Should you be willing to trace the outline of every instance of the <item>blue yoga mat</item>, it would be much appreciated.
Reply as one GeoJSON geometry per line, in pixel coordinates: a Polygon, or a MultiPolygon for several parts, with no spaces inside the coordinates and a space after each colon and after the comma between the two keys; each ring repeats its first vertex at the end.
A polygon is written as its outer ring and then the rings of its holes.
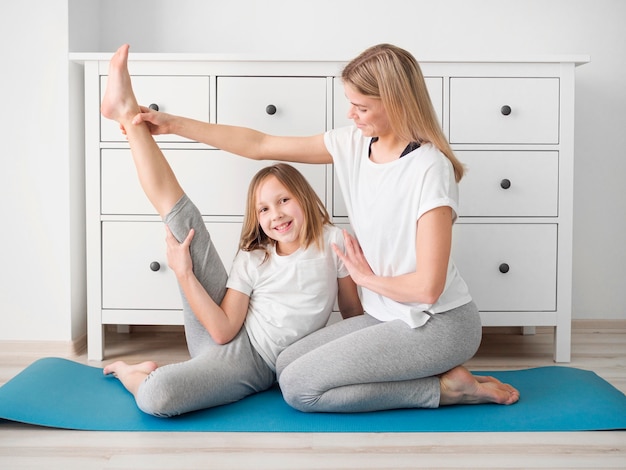
{"type": "Polygon", "coordinates": [[[476,372],[476,374],[491,375],[518,388],[521,394],[520,402],[510,406],[494,405],[462,405],[428,409],[397,410],[351,414],[301,413],[289,407],[284,401],[277,387],[235,403],[171,418],[158,418],[142,413],[136,406],[133,398],[116,378],[104,376],[101,369],[58,358],[45,358],[35,362],[0,388],[0,426],[8,420],[49,427],[82,430],[143,431],[271,432],[492,432],[614,430],[626,428],[626,396],[593,372],[567,367],[553,366],[514,371],[476,372]]]}

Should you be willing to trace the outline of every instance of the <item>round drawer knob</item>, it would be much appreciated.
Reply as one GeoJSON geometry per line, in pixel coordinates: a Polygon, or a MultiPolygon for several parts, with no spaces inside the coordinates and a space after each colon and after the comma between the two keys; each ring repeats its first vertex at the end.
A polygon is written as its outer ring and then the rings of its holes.
{"type": "Polygon", "coordinates": [[[509,265],[507,263],[503,263],[499,265],[499,271],[504,274],[508,273],[510,269],[509,265]]]}
{"type": "Polygon", "coordinates": [[[161,266],[159,262],[155,261],[154,261],[150,263],[150,269],[155,272],[160,270],[161,266]]]}
{"type": "Polygon", "coordinates": [[[500,183],[501,188],[507,190],[505,189],[509,189],[511,186],[511,181],[508,179],[502,179],[500,183]]]}
{"type": "Polygon", "coordinates": [[[502,115],[503,115],[507,116],[511,114],[512,110],[510,106],[506,105],[504,105],[503,107],[502,105],[500,112],[501,110],[502,115]]]}
{"type": "Polygon", "coordinates": [[[148,106],[148,107],[153,110],[158,111],[159,111],[159,107],[158,104],[154,103],[153,103],[148,106]]]}
{"type": "Polygon", "coordinates": [[[277,107],[271,104],[267,106],[265,110],[268,115],[274,115],[277,111],[277,107]]]}

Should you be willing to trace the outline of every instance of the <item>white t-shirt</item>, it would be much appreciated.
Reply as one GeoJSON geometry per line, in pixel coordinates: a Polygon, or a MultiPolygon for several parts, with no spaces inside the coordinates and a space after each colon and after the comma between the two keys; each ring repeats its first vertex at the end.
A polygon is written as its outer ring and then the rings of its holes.
{"type": "Polygon", "coordinates": [[[313,244],[306,249],[300,249],[288,256],[279,256],[273,249],[267,261],[263,262],[265,254],[261,249],[249,252],[239,251],[233,262],[227,286],[249,296],[250,300],[245,326],[252,344],[270,367],[275,368],[275,362],[279,353],[292,343],[326,325],[335,303],[338,290],[337,279],[345,277],[349,274],[343,263],[336,255],[331,246],[333,242],[343,249],[344,243],[342,231],[334,226],[326,225],[324,229],[323,253],[313,244]]]}
{"type": "MultiPolygon", "coordinates": [[[[333,159],[335,175],[341,186],[351,224],[374,274],[382,276],[396,276],[416,271],[416,253],[415,244],[418,219],[426,212],[437,207],[448,206],[452,208],[455,220],[458,212],[458,187],[451,162],[440,151],[430,144],[425,144],[397,160],[383,164],[374,163],[369,158],[369,146],[371,138],[363,136],[360,130],[353,126],[328,131],[325,135],[325,144],[333,159]]],[[[471,299],[467,286],[450,259],[444,291],[435,304],[409,303],[398,302],[366,289],[362,289],[362,298],[365,311],[381,321],[400,319],[412,327],[422,326],[433,314],[444,312],[468,303],[471,299]]]]}

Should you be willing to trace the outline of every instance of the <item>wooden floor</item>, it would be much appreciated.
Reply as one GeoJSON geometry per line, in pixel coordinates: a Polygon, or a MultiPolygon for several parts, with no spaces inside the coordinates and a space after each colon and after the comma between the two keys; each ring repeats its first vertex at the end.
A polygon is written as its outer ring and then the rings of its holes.
{"type": "MultiPolygon", "coordinates": [[[[248,469],[387,469],[442,468],[507,468],[626,469],[626,431],[561,433],[379,433],[363,434],[341,433],[190,433],[88,432],[57,430],[3,422],[0,426],[0,469],[248,469]]],[[[575,322],[573,333],[573,354],[570,366],[592,370],[626,393],[626,321],[603,323],[575,322]]],[[[509,331],[486,329],[481,350],[468,365],[470,369],[494,370],[523,368],[552,365],[552,334],[548,327],[529,337],[509,331]]],[[[182,331],[140,331],[135,329],[129,334],[107,333],[107,360],[90,365],[102,365],[118,358],[134,361],[154,359],[161,364],[183,360],[187,357],[182,331]]],[[[60,354],[48,345],[25,343],[0,343],[0,384],[4,383],[37,358],[60,354]]],[[[79,362],[87,363],[86,353],[64,355],[79,362]]]]}

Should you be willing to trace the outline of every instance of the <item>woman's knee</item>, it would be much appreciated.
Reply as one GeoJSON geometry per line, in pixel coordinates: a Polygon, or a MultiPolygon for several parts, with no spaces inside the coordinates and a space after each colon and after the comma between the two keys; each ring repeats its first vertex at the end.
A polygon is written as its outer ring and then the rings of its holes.
{"type": "Polygon", "coordinates": [[[301,375],[296,373],[292,374],[290,368],[284,369],[278,382],[284,399],[287,404],[298,411],[305,412],[313,412],[317,411],[316,406],[322,394],[313,391],[308,385],[301,375]]]}

